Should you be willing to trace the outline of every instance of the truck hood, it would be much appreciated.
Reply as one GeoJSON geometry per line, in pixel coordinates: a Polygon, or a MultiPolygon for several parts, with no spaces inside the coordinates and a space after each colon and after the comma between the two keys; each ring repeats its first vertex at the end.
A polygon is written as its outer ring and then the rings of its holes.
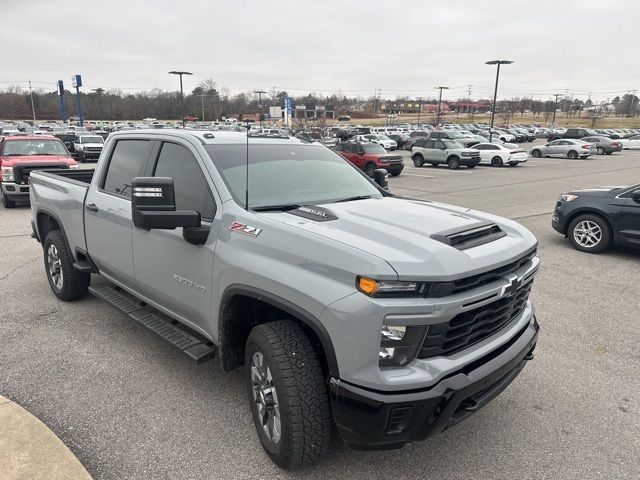
{"type": "Polygon", "coordinates": [[[71,157],[67,156],[34,155],[32,156],[9,156],[1,158],[3,166],[19,166],[29,164],[54,164],[61,165],[59,164],[72,165],[76,163],[71,157]]]}
{"type": "Polygon", "coordinates": [[[515,222],[491,215],[463,208],[431,202],[393,197],[328,204],[306,209],[322,213],[318,216],[298,211],[260,213],[289,226],[351,246],[386,261],[396,272],[400,278],[409,278],[417,280],[449,280],[499,267],[534,249],[538,241],[528,230],[515,222]],[[491,224],[497,225],[503,233],[495,239],[471,248],[460,249],[446,243],[447,235],[457,232],[463,232],[491,224]]]}

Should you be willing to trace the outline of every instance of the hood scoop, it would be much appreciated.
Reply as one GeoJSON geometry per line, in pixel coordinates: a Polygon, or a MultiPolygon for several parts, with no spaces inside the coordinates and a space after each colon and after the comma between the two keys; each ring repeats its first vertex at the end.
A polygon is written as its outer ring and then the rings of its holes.
{"type": "Polygon", "coordinates": [[[497,224],[489,222],[479,222],[472,225],[464,227],[463,229],[457,228],[430,235],[431,239],[445,244],[460,250],[464,250],[488,243],[492,242],[507,235],[497,224]]]}

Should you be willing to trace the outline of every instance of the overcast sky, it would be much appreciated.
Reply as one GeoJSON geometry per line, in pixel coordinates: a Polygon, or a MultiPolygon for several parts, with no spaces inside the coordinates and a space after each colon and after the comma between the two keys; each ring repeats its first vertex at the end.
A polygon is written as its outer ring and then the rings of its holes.
{"type": "Polygon", "coordinates": [[[32,79],[35,87],[55,90],[55,81],[61,78],[70,89],[70,75],[80,73],[87,88],[119,88],[127,90],[176,89],[178,80],[166,72],[177,69],[195,72],[185,82],[185,90],[192,90],[198,82],[210,77],[233,93],[246,90],[277,88],[298,95],[313,91],[328,94],[340,91],[350,96],[370,96],[379,88],[383,97],[394,98],[398,95],[433,97],[433,87],[440,85],[452,87],[443,97],[464,97],[470,84],[473,98],[492,96],[496,68],[484,65],[486,60],[507,59],[515,61],[501,71],[499,98],[527,96],[545,100],[551,93],[568,91],[585,99],[591,91],[593,99],[607,99],[640,87],[640,63],[638,53],[640,4],[637,0],[530,1],[323,0],[143,1],[139,0],[91,2],[38,0],[20,1],[2,0],[2,67],[0,71],[0,89],[32,79]]]}

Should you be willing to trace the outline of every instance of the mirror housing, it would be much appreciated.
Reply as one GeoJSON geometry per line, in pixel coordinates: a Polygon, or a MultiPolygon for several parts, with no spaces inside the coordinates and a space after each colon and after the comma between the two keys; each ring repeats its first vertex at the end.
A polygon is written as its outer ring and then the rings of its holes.
{"type": "Polygon", "coordinates": [[[180,227],[201,227],[200,213],[194,211],[175,211],[174,179],[165,177],[137,177],[132,180],[132,219],[135,226],[142,229],[174,229],[180,227]]]}
{"type": "Polygon", "coordinates": [[[382,188],[386,190],[388,189],[388,174],[387,170],[383,169],[376,169],[373,175],[373,179],[376,184],[382,188]]]}

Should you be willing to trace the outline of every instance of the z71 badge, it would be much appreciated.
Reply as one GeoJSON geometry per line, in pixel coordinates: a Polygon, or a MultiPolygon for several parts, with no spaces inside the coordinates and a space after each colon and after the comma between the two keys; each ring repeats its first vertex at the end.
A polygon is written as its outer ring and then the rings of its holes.
{"type": "Polygon", "coordinates": [[[235,221],[230,225],[229,230],[248,235],[257,237],[263,229],[248,225],[235,221]]]}

